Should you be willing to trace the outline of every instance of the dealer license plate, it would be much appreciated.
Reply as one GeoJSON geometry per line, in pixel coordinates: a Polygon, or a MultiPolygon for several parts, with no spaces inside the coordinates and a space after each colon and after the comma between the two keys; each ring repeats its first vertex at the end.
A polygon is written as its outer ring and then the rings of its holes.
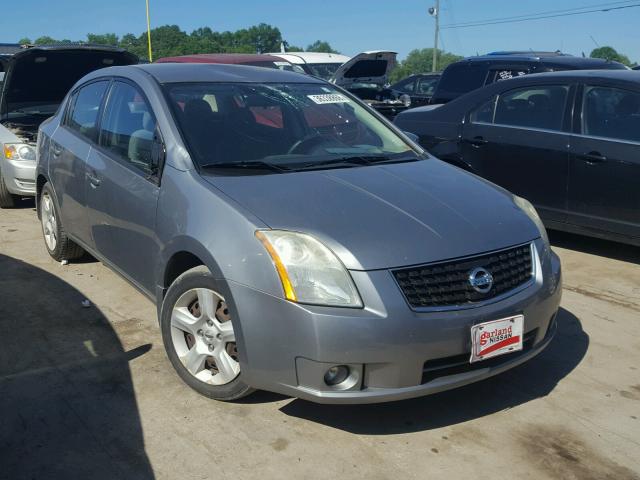
{"type": "Polygon", "coordinates": [[[508,353],[522,350],[523,346],[523,335],[524,315],[517,315],[511,317],[482,323],[472,326],[471,333],[472,350],[470,360],[471,363],[480,361],[508,353]]]}

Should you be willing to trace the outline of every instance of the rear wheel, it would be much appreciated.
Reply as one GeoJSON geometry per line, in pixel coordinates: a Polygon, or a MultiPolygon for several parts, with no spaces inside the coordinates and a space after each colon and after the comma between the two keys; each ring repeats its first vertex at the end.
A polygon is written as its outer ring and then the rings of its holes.
{"type": "Polygon", "coordinates": [[[50,256],[58,261],[78,259],[84,255],[84,249],[68,238],[59,217],[53,198],[49,184],[44,184],[39,202],[40,208],[40,214],[45,245],[50,256]]]}
{"type": "Polygon", "coordinates": [[[0,173],[0,208],[15,208],[20,200],[20,196],[16,195],[10,193],[6,186],[6,184],[1,172],[0,173]]]}
{"type": "Polygon", "coordinates": [[[254,390],[243,382],[237,349],[234,327],[226,301],[218,291],[218,285],[206,267],[197,267],[182,274],[170,287],[164,300],[161,315],[161,327],[164,346],[170,361],[182,380],[199,393],[213,399],[225,401],[236,400],[249,394],[254,390]]]}

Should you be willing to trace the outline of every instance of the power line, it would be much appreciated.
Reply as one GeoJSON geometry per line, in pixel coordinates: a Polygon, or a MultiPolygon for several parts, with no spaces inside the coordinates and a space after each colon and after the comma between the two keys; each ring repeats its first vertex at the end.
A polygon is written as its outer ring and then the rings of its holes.
{"type": "Polygon", "coordinates": [[[587,9],[614,6],[624,4],[634,3],[635,0],[618,0],[618,1],[587,5],[580,7],[575,7],[567,9],[553,10],[535,13],[525,14],[513,16],[486,19],[463,22],[453,22],[447,26],[457,25],[455,26],[463,26],[468,24],[472,24],[497,21],[502,21],[520,19],[550,14],[565,13],[575,12],[587,9]]]}
{"type": "MultiPolygon", "coordinates": [[[[506,17],[499,19],[485,20],[481,21],[456,24],[451,24],[440,26],[441,29],[463,28],[481,26],[509,23],[517,23],[529,21],[579,15],[591,13],[606,12],[631,8],[639,7],[640,3],[630,5],[614,6],[609,6],[605,8],[599,8],[590,10],[574,11],[568,10],[555,12],[562,12],[564,13],[547,14],[542,13],[536,14],[531,14],[527,16],[510,17],[506,17]]],[[[602,6],[613,4],[602,4],[602,6]]],[[[619,4],[623,2],[615,2],[619,4]]],[[[581,7],[584,8],[591,8],[589,7],[581,7]]]]}

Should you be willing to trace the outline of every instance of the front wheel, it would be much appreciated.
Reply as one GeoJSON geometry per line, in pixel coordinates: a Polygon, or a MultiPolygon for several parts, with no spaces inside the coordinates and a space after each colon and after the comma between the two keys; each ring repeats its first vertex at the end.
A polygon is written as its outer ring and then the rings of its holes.
{"type": "Polygon", "coordinates": [[[163,303],[160,322],[164,346],[170,362],[182,380],[199,393],[210,398],[225,401],[236,400],[249,394],[254,390],[243,382],[238,356],[234,327],[226,301],[218,291],[218,285],[206,267],[196,267],[186,272],[176,279],[169,289],[163,303]]]}

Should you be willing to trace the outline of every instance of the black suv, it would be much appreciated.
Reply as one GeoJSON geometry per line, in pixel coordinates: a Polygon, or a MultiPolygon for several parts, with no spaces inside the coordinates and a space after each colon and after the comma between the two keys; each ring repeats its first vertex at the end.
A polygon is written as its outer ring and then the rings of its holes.
{"type": "Polygon", "coordinates": [[[446,103],[464,94],[481,87],[496,82],[532,73],[571,70],[628,69],[622,63],[600,59],[576,57],[558,52],[520,52],[508,51],[506,52],[494,52],[486,55],[467,58],[451,64],[444,70],[431,100],[430,104],[441,104],[446,103]]]}

